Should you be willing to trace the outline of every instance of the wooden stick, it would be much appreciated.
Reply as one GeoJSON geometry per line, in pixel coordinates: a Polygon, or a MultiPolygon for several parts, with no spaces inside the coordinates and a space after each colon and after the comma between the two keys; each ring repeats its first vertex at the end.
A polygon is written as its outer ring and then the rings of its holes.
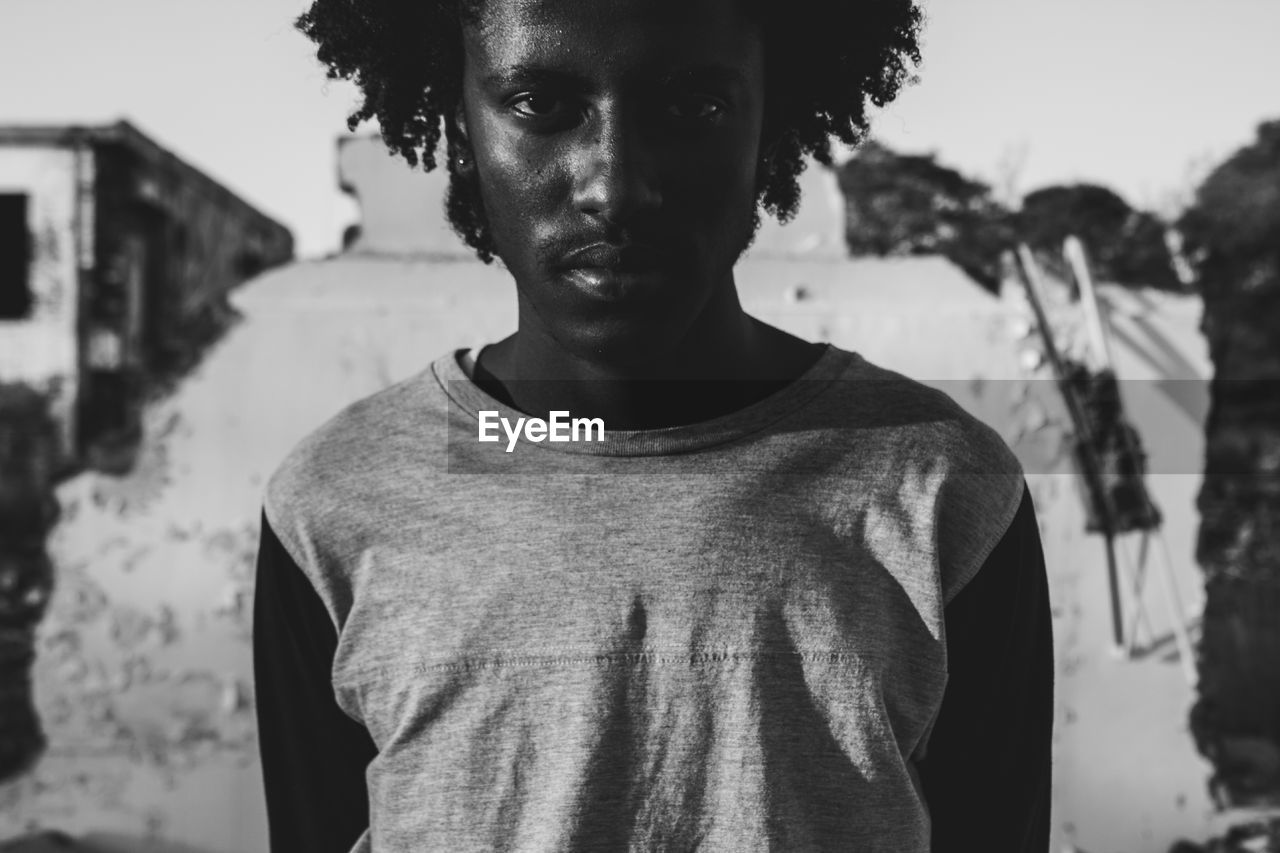
{"type": "MultiPolygon", "coordinates": [[[[1115,534],[1110,529],[1104,532],[1108,572],[1109,592],[1110,596],[1113,634],[1113,649],[1117,655],[1128,656],[1131,650],[1130,646],[1125,645],[1122,606],[1117,564],[1115,534]]],[[[1136,623],[1134,634],[1136,638],[1136,623]]]]}
{"type": "Polygon", "coordinates": [[[1189,685],[1196,686],[1198,675],[1195,657],[1186,624],[1187,613],[1184,609],[1174,573],[1170,551],[1161,528],[1158,541],[1162,551],[1165,572],[1163,588],[1165,592],[1166,604],[1174,619],[1173,630],[1184,674],[1189,685]]]}
{"type": "Polygon", "coordinates": [[[1074,429],[1075,439],[1080,447],[1079,459],[1083,472],[1087,491],[1100,518],[1105,539],[1111,600],[1113,642],[1116,649],[1124,649],[1124,629],[1114,542],[1116,526],[1101,478],[1099,462],[1094,455],[1088,422],[1054,341],[1042,300],[1039,267],[1026,244],[1020,244],[1017,253],[1023,281],[1045,348],[1047,358],[1052,368],[1074,429]]]}
{"type": "MultiPolygon", "coordinates": [[[[1064,242],[1064,251],[1079,287],[1091,344],[1103,368],[1114,371],[1108,326],[1102,314],[1094,283],[1089,270],[1084,246],[1078,238],[1071,234],[1064,242]]],[[[1160,578],[1183,671],[1189,684],[1195,686],[1197,678],[1194,654],[1186,626],[1186,614],[1182,607],[1171,558],[1162,525],[1154,530],[1163,554],[1163,574],[1160,578]]],[[[1140,573],[1134,580],[1135,607],[1141,608],[1141,597],[1148,552],[1148,542],[1151,532],[1144,531],[1138,560],[1140,573]]],[[[1154,513],[1149,492],[1143,482],[1143,498],[1149,513],[1154,513]]],[[[1128,647],[1132,650],[1137,631],[1135,619],[1128,647]]]]}
{"type": "Polygon", "coordinates": [[[1077,237],[1072,235],[1067,237],[1064,243],[1064,253],[1070,265],[1073,275],[1080,290],[1082,305],[1093,354],[1097,360],[1091,367],[1107,369],[1114,369],[1114,365],[1107,326],[1102,315],[1093,280],[1089,270],[1083,245],[1077,237]]]}

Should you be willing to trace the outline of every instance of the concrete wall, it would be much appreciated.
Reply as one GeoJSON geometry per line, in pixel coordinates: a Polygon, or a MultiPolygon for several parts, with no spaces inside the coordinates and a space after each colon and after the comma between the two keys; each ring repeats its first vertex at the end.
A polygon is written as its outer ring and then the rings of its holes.
{"type": "Polygon", "coordinates": [[[450,228],[445,214],[444,203],[448,180],[443,161],[430,173],[410,166],[402,157],[390,154],[377,134],[339,138],[338,143],[338,185],[358,202],[361,211],[360,234],[345,250],[355,254],[455,258],[473,258],[472,252],[450,228]]]}
{"type": "Polygon", "coordinates": [[[62,147],[0,146],[0,192],[28,194],[28,224],[33,246],[29,275],[35,303],[28,320],[0,320],[0,381],[28,383],[50,395],[51,411],[60,428],[60,452],[71,451],[78,378],[77,320],[79,299],[78,260],[92,253],[92,223],[84,220],[93,210],[79,204],[76,189],[77,181],[92,183],[93,155],[62,147]]]}
{"type": "Polygon", "coordinates": [[[140,345],[146,352],[142,362],[153,368],[176,352],[203,345],[190,325],[247,278],[292,259],[292,236],[286,229],[249,207],[235,195],[129,128],[119,140],[111,139],[96,143],[100,173],[96,194],[100,213],[97,289],[133,291],[125,301],[133,317],[112,317],[107,324],[126,340],[121,347],[126,353],[140,345]]]}
{"type": "Polygon", "coordinates": [[[748,252],[747,258],[787,258],[813,260],[839,260],[848,256],[844,232],[844,201],[834,172],[811,160],[799,179],[802,203],[794,218],[784,225],[770,214],[762,213],[762,223],[748,252]]]}
{"type": "Polygon", "coordinates": [[[260,270],[281,264],[292,258],[292,238],[288,231],[246,211],[224,192],[216,192],[205,182],[192,180],[188,170],[180,170],[159,162],[137,165],[130,175],[134,200],[152,206],[167,217],[176,227],[170,234],[173,242],[157,247],[168,255],[166,285],[180,295],[180,310],[185,314],[197,310],[200,306],[224,295],[260,270]]]}

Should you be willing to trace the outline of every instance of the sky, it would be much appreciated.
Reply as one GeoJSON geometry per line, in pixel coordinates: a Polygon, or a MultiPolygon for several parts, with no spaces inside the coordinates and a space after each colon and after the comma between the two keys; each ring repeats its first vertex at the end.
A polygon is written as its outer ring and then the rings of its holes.
{"type": "MultiPolygon", "coordinates": [[[[939,161],[992,184],[1003,197],[1059,182],[1088,181],[1108,185],[1139,206],[1168,210],[1186,196],[1199,175],[1253,137],[1258,122],[1280,116],[1280,3],[1275,0],[925,0],[927,23],[919,81],[873,119],[873,133],[896,150],[935,154],[939,161]]],[[[109,122],[122,117],[293,230],[300,258],[318,256],[338,248],[342,228],[358,217],[357,205],[336,188],[336,138],[346,134],[346,117],[358,103],[353,85],[326,79],[309,42],[292,28],[292,20],[310,4],[299,0],[0,0],[0,124],[109,122]]]]}

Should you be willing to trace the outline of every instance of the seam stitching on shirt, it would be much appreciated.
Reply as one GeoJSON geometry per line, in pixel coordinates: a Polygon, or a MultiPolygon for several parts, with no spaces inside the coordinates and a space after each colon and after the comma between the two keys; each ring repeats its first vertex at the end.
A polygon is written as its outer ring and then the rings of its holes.
{"type": "Polygon", "coordinates": [[[263,513],[276,538],[319,597],[335,631],[341,636],[342,625],[333,609],[331,596],[321,590],[308,570],[311,564],[306,558],[306,550],[299,547],[293,538],[293,531],[288,524],[279,525],[273,505],[270,488],[264,493],[262,503],[263,513]]]}
{"type": "Polygon", "coordinates": [[[458,672],[478,670],[545,668],[578,665],[611,665],[637,663],[649,663],[661,665],[685,664],[690,665],[729,662],[756,662],[761,660],[790,659],[812,662],[838,663],[866,661],[866,656],[840,652],[725,652],[719,653],[675,654],[633,653],[589,654],[550,656],[499,656],[483,659],[437,663],[419,663],[412,666],[419,672],[458,672]]]}

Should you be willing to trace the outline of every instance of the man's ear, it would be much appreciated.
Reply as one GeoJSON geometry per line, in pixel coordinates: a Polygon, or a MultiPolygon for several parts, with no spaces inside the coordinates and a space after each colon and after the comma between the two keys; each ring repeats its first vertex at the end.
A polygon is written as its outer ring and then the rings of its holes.
{"type": "Polygon", "coordinates": [[[759,148],[757,168],[758,176],[763,179],[769,176],[773,171],[774,161],[783,138],[783,134],[772,128],[765,128],[761,135],[759,148]]]}
{"type": "Polygon", "coordinates": [[[460,98],[453,111],[446,115],[446,129],[447,149],[451,167],[460,174],[468,174],[475,169],[475,161],[466,122],[465,108],[460,98]]]}
{"type": "Polygon", "coordinates": [[[772,163],[785,134],[777,115],[771,110],[766,109],[762,122],[759,146],[759,164],[762,171],[771,170],[772,163]]]}

